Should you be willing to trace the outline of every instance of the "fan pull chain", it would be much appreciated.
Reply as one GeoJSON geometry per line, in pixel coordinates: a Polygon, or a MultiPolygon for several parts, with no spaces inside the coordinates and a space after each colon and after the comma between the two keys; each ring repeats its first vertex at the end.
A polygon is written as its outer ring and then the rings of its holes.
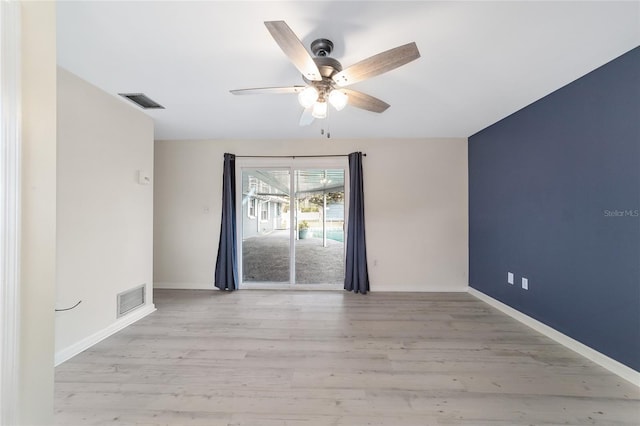
{"type": "Polygon", "coordinates": [[[323,136],[326,134],[326,138],[329,139],[331,138],[331,136],[329,128],[328,127],[330,126],[327,126],[327,128],[326,132],[324,128],[321,128],[320,134],[323,136]]]}
{"type": "MultiPolygon", "coordinates": [[[[329,139],[331,138],[330,129],[330,119],[329,108],[327,111],[327,115],[325,119],[326,127],[326,138],[329,139]]],[[[324,135],[325,133],[324,127],[321,132],[321,135],[324,135]]]]}

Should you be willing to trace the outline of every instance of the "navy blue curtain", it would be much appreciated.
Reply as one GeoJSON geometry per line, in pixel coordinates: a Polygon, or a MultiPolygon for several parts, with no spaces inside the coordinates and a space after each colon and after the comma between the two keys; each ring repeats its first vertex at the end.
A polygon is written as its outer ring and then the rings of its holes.
{"type": "Polygon", "coordinates": [[[349,154],[350,188],[349,217],[347,237],[346,256],[346,267],[344,289],[358,293],[366,294],[369,290],[369,282],[366,251],[364,200],[363,182],[362,161],[363,154],[359,152],[349,154]]]}
{"type": "Polygon", "coordinates": [[[235,155],[226,153],[225,152],[224,156],[222,199],[222,214],[220,236],[218,252],[215,271],[215,286],[222,290],[227,290],[232,291],[237,289],[238,280],[236,230],[236,190],[235,167],[235,155]]]}

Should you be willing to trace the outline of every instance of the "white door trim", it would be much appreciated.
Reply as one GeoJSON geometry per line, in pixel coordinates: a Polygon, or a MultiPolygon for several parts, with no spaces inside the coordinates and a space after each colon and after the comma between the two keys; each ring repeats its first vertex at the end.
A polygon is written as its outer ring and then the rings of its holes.
{"type": "Polygon", "coordinates": [[[1,1],[0,6],[0,115],[1,119],[0,150],[0,342],[0,425],[17,424],[19,353],[19,323],[20,303],[19,290],[20,268],[20,200],[21,146],[21,83],[20,78],[21,18],[19,1],[1,1]]]}

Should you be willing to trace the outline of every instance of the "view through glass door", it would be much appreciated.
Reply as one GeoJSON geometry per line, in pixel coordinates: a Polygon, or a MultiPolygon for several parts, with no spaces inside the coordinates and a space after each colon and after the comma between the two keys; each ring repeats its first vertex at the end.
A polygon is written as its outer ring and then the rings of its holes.
{"type": "Polygon", "coordinates": [[[309,169],[294,171],[296,194],[296,222],[298,227],[297,238],[295,238],[295,282],[302,284],[329,283],[342,283],[344,279],[344,235],[345,225],[344,190],[344,170],[338,169],[309,169]]]}
{"type": "Polygon", "coordinates": [[[291,227],[290,200],[290,169],[244,169],[242,173],[242,219],[241,223],[242,231],[242,282],[263,282],[286,283],[290,282],[290,231],[291,227]]]}
{"type": "Polygon", "coordinates": [[[267,283],[312,285],[317,284],[341,284],[344,278],[345,188],[345,168],[253,168],[242,167],[241,172],[242,190],[242,220],[238,220],[240,231],[240,259],[242,283],[267,283]]]}

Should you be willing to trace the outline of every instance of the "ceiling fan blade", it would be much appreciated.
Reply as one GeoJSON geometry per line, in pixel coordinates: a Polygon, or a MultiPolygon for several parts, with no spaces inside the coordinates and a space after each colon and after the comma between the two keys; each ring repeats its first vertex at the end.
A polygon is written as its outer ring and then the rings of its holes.
{"type": "Polygon", "coordinates": [[[266,94],[294,94],[298,93],[303,90],[307,86],[290,86],[288,87],[272,87],[254,88],[242,89],[230,90],[230,93],[237,95],[243,95],[266,94]]]}
{"type": "Polygon", "coordinates": [[[305,108],[302,113],[300,119],[299,124],[301,127],[310,125],[314,122],[314,118],[312,114],[313,107],[308,107],[310,108],[305,108]]]}
{"type": "Polygon", "coordinates": [[[377,113],[381,113],[391,106],[383,101],[379,99],[361,92],[349,89],[340,89],[348,95],[348,104],[352,106],[377,113]]]}
{"type": "Polygon", "coordinates": [[[322,77],[318,68],[310,55],[300,40],[291,29],[284,21],[268,21],[263,22],[276,42],[291,61],[296,67],[308,80],[317,81],[321,81],[322,77]]]}
{"type": "Polygon", "coordinates": [[[410,62],[420,57],[416,43],[412,42],[383,52],[363,60],[347,68],[333,76],[333,80],[340,86],[346,86],[385,73],[410,62]]]}

